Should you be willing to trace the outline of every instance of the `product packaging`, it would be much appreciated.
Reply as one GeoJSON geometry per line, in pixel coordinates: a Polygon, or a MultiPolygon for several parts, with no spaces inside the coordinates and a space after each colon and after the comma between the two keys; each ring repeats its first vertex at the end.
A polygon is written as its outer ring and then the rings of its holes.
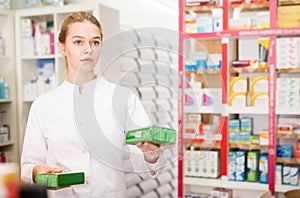
{"type": "Polygon", "coordinates": [[[54,188],[67,186],[79,184],[84,184],[85,179],[84,174],[84,172],[74,172],[70,173],[59,173],[41,174],[37,174],[36,177],[36,184],[39,185],[44,185],[50,188],[54,188]]]}
{"type": "Polygon", "coordinates": [[[135,144],[138,142],[143,142],[147,141],[158,145],[171,144],[175,144],[176,142],[176,130],[175,130],[168,128],[160,127],[156,126],[152,126],[150,127],[144,128],[127,131],[126,136],[126,143],[129,144],[135,144]]]}

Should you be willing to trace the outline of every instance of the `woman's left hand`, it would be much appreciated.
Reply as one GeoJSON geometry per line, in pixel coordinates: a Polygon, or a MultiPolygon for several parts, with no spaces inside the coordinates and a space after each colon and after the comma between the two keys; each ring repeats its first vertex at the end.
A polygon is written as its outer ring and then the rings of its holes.
{"type": "Polygon", "coordinates": [[[167,149],[174,147],[174,145],[167,145],[157,146],[148,142],[145,142],[143,143],[140,142],[136,144],[138,148],[140,148],[144,154],[145,160],[150,163],[155,163],[158,159],[161,154],[163,154],[164,150],[167,149]]]}

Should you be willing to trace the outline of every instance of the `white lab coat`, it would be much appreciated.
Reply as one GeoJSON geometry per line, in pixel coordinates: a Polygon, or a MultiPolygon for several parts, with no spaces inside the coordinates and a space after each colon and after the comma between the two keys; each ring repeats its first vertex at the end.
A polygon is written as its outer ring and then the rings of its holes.
{"type": "Polygon", "coordinates": [[[109,164],[110,162],[101,159],[101,149],[103,149],[104,141],[109,142],[121,151],[130,150],[130,159],[134,170],[144,177],[154,177],[159,173],[164,162],[162,157],[154,164],[147,163],[144,159],[143,153],[135,146],[127,146],[125,143],[125,135],[124,131],[139,127],[145,127],[151,124],[149,119],[140,102],[136,96],[132,95],[128,98],[119,93],[126,93],[128,89],[114,84],[107,81],[103,78],[98,78],[83,85],[82,93],[78,95],[79,91],[79,87],[64,80],[62,85],[48,93],[36,99],[33,103],[31,107],[26,128],[21,159],[21,175],[24,182],[29,184],[33,184],[32,177],[32,170],[35,165],[40,164],[46,164],[54,167],[58,167],[67,172],[83,171],[85,174],[85,184],[73,186],[58,190],[48,190],[49,197],[119,197],[125,197],[125,177],[123,169],[119,165],[109,164]],[[91,95],[86,92],[91,88],[96,90],[91,94],[95,97],[93,105],[97,121],[106,140],[94,138],[94,139],[83,137],[85,130],[90,129],[89,118],[85,119],[80,109],[75,110],[80,102],[90,101],[91,95]],[[99,146],[94,153],[88,145],[87,141],[91,141],[99,146]],[[121,101],[126,101],[126,107],[120,105],[121,101]]]}

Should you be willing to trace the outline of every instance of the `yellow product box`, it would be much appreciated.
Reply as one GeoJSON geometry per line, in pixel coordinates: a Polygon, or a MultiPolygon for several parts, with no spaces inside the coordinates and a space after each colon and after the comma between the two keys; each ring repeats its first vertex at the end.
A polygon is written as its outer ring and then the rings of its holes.
{"type": "Polygon", "coordinates": [[[300,8],[300,5],[295,5],[291,6],[279,6],[277,10],[277,13],[288,13],[299,12],[300,8]]]}
{"type": "Polygon", "coordinates": [[[230,93],[229,104],[229,106],[237,106],[241,107],[246,106],[246,93],[244,92],[237,92],[235,93],[230,93]]]}
{"type": "Polygon", "coordinates": [[[292,20],[294,21],[288,20],[280,20],[282,21],[277,21],[277,27],[280,28],[289,28],[300,27],[300,24],[299,20],[292,20]]]}
{"type": "Polygon", "coordinates": [[[268,60],[269,48],[269,44],[270,42],[269,37],[262,37],[258,39],[259,51],[259,68],[266,69],[268,66],[268,60]]]}
{"type": "Polygon", "coordinates": [[[268,107],[268,93],[266,92],[257,92],[259,93],[254,93],[252,96],[251,102],[251,106],[258,107],[268,107]]]}
{"type": "Polygon", "coordinates": [[[247,77],[230,77],[230,92],[247,92],[247,77]]]}
{"type": "Polygon", "coordinates": [[[251,81],[250,84],[251,91],[252,93],[263,92],[268,92],[268,77],[266,76],[260,76],[258,77],[251,77],[250,80],[251,81]]]}
{"type": "Polygon", "coordinates": [[[259,139],[260,145],[269,145],[269,131],[267,130],[264,130],[260,131],[259,135],[259,139]]]}

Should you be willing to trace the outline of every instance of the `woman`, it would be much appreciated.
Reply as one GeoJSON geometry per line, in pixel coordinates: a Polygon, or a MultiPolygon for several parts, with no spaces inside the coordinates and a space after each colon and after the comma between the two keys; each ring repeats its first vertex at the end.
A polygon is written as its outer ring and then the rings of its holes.
{"type": "Polygon", "coordinates": [[[94,69],[100,56],[103,37],[101,25],[93,15],[87,12],[76,12],[68,16],[62,24],[58,44],[61,54],[65,57],[67,73],[66,80],[57,88],[35,100],[31,107],[25,134],[21,162],[22,179],[29,184],[35,183],[36,174],[45,173],[57,173],[67,171],[77,172],[82,170],[85,174],[85,184],[47,191],[49,195],[55,197],[125,197],[125,183],[123,163],[123,153],[129,153],[133,169],[145,177],[155,177],[164,163],[160,156],[167,147],[158,147],[147,142],[131,146],[125,146],[125,131],[139,127],[149,126],[151,123],[139,100],[128,89],[108,82],[103,77],[95,78],[94,69]]]}

